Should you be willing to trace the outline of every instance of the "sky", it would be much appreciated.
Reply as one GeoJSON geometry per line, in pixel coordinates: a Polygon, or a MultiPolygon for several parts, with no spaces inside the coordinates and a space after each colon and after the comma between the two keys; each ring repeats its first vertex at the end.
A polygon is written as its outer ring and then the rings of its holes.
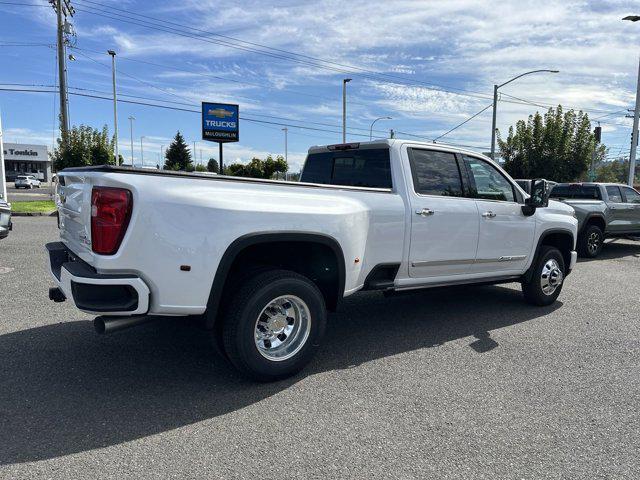
{"type": "MultiPolygon", "coordinates": [[[[491,104],[494,85],[531,70],[552,69],[560,72],[528,75],[502,88],[497,111],[497,125],[502,133],[517,121],[556,105],[587,111],[591,120],[601,122],[604,143],[610,148],[608,156],[628,155],[632,120],[625,117],[634,104],[640,51],[640,24],[620,20],[628,14],[640,14],[640,3],[629,1],[593,1],[349,0],[292,0],[288,1],[230,0],[137,1],[133,0],[71,0],[77,13],[70,19],[74,32],[68,52],[76,59],[68,62],[69,105],[71,124],[113,129],[113,115],[110,50],[116,50],[118,93],[121,100],[161,105],[167,108],[121,102],[118,107],[120,153],[130,162],[132,137],[134,162],[155,165],[178,129],[192,148],[194,140],[197,163],[218,155],[217,144],[201,140],[200,105],[202,101],[240,104],[240,142],[225,145],[225,163],[285,153],[284,126],[288,128],[288,157],[292,172],[300,169],[310,145],[342,143],[342,79],[353,79],[347,86],[347,141],[368,141],[371,122],[381,116],[374,127],[374,137],[386,137],[393,128],[397,137],[432,141],[491,104]]],[[[56,85],[55,13],[46,0],[0,0],[0,89],[49,90],[56,85]]],[[[58,132],[58,99],[54,93],[4,91],[0,91],[0,99],[5,141],[53,145],[58,132]]],[[[491,107],[439,140],[487,152],[491,142],[491,107]]]]}

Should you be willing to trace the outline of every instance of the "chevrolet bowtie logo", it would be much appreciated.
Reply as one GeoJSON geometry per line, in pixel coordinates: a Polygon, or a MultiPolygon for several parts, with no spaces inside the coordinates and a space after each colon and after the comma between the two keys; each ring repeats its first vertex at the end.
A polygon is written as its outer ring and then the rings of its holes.
{"type": "Polygon", "coordinates": [[[218,108],[216,109],[209,109],[207,113],[216,117],[220,118],[224,118],[233,116],[233,112],[231,111],[226,110],[222,108],[218,108]]]}

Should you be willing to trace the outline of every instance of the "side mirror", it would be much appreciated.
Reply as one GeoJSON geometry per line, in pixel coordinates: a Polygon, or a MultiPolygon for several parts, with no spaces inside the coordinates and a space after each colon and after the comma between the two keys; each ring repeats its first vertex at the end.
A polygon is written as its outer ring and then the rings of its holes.
{"type": "Polygon", "coordinates": [[[550,190],[549,185],[544,179],[535,179],[531,181],[530,197],[526,199],[525,204],[522,208],[523,213],[528,216],[533,215],[537,208],[543,208],[548,206],[550,190]]]}

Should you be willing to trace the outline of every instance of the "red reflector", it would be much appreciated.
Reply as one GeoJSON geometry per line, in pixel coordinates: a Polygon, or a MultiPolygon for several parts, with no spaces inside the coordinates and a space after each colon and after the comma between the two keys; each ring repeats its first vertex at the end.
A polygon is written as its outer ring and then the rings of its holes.
{"type": "Polygon", "coordinates": [[[92,249],[96,254],[111,255],[116,253],[125,234],[131,214],[132,206],[132,195],[129,190],[120,188],[102,187],[93,187],[91,201],[91,235],[92,249]]]}

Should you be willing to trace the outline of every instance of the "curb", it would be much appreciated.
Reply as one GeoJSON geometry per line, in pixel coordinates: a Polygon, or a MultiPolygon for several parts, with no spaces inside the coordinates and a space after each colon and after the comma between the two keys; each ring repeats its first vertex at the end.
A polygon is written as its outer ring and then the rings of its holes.
{"type": "Polygon", "coordinates": [[[46,216],[55,216],[56,214],[56,210],[49,212],[13,212],[10,214],[14,217],[25,217],[46,216]]]}

